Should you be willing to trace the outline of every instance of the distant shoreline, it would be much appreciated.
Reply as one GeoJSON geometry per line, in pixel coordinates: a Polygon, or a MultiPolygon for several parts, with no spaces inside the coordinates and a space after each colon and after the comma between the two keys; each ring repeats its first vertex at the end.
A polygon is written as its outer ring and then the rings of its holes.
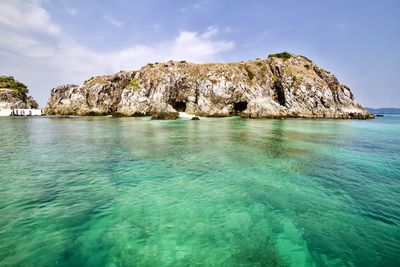
{"type": "Polygon", "coordinates": [[[400,108],[370,108],[366,107],[367,110],[372,114],[400,114],[400,108]]]}

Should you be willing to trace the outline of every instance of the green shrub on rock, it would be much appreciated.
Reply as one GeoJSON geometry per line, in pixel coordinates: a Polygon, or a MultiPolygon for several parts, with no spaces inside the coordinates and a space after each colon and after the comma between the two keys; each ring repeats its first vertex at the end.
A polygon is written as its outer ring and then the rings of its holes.
{"type": "Polygon", "coordinates": [[[286,60],[292,57],[293,55],[290,53],[285,51],[285,52],[273,54],[269,55],[268,58],[274,58],[272,57],[278,58],[282,58],[280,59],[286,60]]]}
{"type": "Polygon", "coordinates": [[[251,81],[255,76],[255,75],[251,69],[247,66],[246,65],[246,69],[245,67],[248,76],[250,79],[251,81]]]}
{"type": "Polygon", "coordinates": [[[0,76],[0,88],[4,88],[12,90],[17,96],[21,97],[27,94],[28,92],[27,86],[20,82],[19,82],[13,78],[15,77],[9,76],[0,76]]]}
{"type": "Polygon", "coordinates": [[[131,88],[132,87],[133,87],[135,91],[141,90],[140,89],[140,87],[138,83],[138,79],[132,79],[129,83],[125,88],[125,90],[127,90],[131,88]]]}

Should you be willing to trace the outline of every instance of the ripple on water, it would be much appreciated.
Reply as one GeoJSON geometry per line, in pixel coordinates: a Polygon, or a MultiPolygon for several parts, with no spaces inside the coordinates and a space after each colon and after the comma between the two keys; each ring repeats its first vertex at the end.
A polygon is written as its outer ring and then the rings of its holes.
{"type": "Polygon", "coordinates": [[[272,120],[202,119],[198,124],[187,120],[168,122],[129,118],[97,118],[57,119],[35,118],[24,120],[1,118],[0,139],[0,266],[246,266],[399,266],[400,230],[399,151],[400,117],[385,117],[368,121],[316,120],[272,120]]]}

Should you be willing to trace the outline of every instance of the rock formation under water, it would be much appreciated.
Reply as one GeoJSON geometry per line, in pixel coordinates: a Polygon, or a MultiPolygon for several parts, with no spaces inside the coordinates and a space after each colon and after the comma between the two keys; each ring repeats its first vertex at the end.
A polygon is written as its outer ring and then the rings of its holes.
{"type": "Polygon", "coordinates": [[[221,117],[236,115],[251,118],[280,118],[293,117],[316,118],[355,118],[364,119],[372,117],[359,103],[355,102],[354,96],[348,87],[340,83],[332,73],[321,68],[306,57],[284,53],[271,55],[265,59],[234,63],[220,63],[196,64],[183,61],[171,61],[164,63],[148,64],[137,71],[122,71],[117,74],[94,77],[86,81],[81,85],[69,84],[53,88],[44,113],[51,115],[105,115],[128,116],[152,116],[156,118],[177,118],[178,112],[184,112],[198,116],[221,117]]]}

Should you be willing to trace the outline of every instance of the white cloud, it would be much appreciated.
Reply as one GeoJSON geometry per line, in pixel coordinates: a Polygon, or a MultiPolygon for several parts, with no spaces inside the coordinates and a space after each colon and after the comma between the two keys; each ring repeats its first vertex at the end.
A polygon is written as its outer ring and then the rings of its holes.
{"type": "Polygon", "coordinates": [[[213,36],[217,35],[219,33],[219,29],[218,28],[214,26],[209,26],[211,27],[208,27],[206,32],[201,35],[205,38],[211,38],[213,36]]]}
{"type": "Polygon", "coordinates": [[[205,60],[211,60],[213,55],[215,55],[221,52],[233,49],[235,45],[233,42],[225,41],[216,41],[211,38],[218,33],[218,29],[214,28],[209,28],[206,32],[200,35],[196,32],[192,32],[182,31],[172,44],[171,49],[167,55],[171,54],[174,59],[186,59],[201,62],[205,60]]]}
{"type": "Polygon", "coordinates": [[[7,26],[10,30],[17,31],[33,31],[52,35],[56,35],[60,32],[60,28],[55,24],[51,20],[49,15],[47,11],[39,6],[36,1],[19,1],[3,0],[0,3],[0,25],[7,26]]]}
{"type": "Polygon", "coordinates": [[[116,19],[112,17],[106,15],[105,17],[104,15],[105,20],[106,20],[113,25],[117,27],[121,27],[125,24],[123,22],[116,19]]]}
{"type": "Polygon", "coordinates": [[[3,39],[0,43],[0,53],[2,66],[0,74],[14,75],[23,82],[27,83],[32,94],[44,105],[50,91],[51,87],[65,83],[80,83],[91,76],[115,72],[126,69],[136,69],[150,62],[174,60],[186,60],[196,62],[204,62],[213,60],[220,53],[235,48],[235,42],[217,39],[219,31],[217,27],[210,27],[203,33],[188,31],[182,31],[172,39],[152,44],[136,44],[121,50],[109,52],[102,52],[84,46],[62,33],[62,29],[52,21],[49,13],[36,1],[4,1],[0,4],[0,35],[3,39]]]}

